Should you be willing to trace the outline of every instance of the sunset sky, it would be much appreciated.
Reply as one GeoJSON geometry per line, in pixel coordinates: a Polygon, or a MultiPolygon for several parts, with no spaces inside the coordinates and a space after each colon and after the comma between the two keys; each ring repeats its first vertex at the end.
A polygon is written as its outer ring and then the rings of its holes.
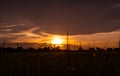
{"type": "Polygon", "coordinates": [[[88,45],[92,46],[93,45],[93,41],[95,41],[96,45],[96,46],[103,47],[105,43],[109,42],[108,43],[108,47],[118,47],[118,43],[120,35],[120,1],[118,0],[0,0],[0,41],[1,43],[6,40],[8,42],[23,42],[34,43],[50,43],[54,36],[60,36],[63,40],[63,44],[66,44],[66,33],[68,29],[70,34],[69,39],[69,43],[79,45],[81,41],[82,45],[84,45],[88,46],[88,45]]]}

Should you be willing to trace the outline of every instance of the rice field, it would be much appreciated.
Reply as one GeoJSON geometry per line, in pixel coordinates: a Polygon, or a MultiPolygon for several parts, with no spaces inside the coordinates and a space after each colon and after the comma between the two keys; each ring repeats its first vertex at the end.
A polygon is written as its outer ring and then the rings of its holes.
{"type": "Polygon", "coordinates": [[[91,53],[73,52],[45,52],[43,53],[1,53],[0,56],[0,76],[120,76],[120,52],[112,53],[104,52],[106,53],[91,53]]]}

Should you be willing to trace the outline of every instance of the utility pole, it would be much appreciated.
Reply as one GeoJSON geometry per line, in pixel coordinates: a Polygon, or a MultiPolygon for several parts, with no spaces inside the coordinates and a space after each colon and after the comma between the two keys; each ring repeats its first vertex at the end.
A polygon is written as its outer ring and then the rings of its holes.
{"type": "Polygon", "coordinates": [[[67,52],[69,49],[69,31],[67,29],[67,52]]]}
{"type": "Polygon", "coordinates": [[[120,35],[119,37],[119,45],[118,46],[120,50],[120,35]]]}
{"type": "Polygon", "coordinates": [[[108,41],[107,41],[104,46],[103,49],[105,49],[108,44],[108,41]]]}
{"type": "Polygon", "coordinates": [[[93,47],[95,51],[95,46],[96,48],[95,43],[95,39],[94,42],[93,47]]]}
{"type": "Polygon", "coordinates": [[[4,41],[2,45],[3,49],[5,47],[6,41],[4,41]]]}
{"type": "Polygon", "coordinates": [[[17,41],[17,49],[19,47],[19,43],[17,41]]]}
{"type": "Polygon", "coordinates": [[[79,48],[77,49],[82,50],[82,45],[80,40],[79,48]]]}
{"type": "Polygon", "coordinates": [[[76,50],[76,46],[74,41],[74,52],[76,50]]]}
{"type": "Polygon", "coordinates": [[[80,40],[80,49],[82,47],[81,42],[80,40]]]}
{"type": "Polygon", "coordinates": [[[3,53],[5,45],[6,45],[6,40],[5,40],[2,45],[1,52],[2,53],[3,53]]]}

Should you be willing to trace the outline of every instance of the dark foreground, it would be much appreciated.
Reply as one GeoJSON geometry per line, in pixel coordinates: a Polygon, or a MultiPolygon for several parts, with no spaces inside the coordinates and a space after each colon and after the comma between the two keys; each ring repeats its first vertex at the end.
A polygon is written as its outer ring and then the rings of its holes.
{"type": "Polygon", "coordinates": [[[51,52],[46,52],[44,53],[2,53],[0,56],[0,76],[120,76],[120,52],[116,52],[108,53],[110,52],[100,53],[90,53],[72,52],[55,52],[49,53],[51,52]]]}

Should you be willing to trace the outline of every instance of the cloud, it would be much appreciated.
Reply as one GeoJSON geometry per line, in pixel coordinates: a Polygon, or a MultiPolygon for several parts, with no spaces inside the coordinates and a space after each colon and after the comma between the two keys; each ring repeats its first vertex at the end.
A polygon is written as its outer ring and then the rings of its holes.
{"type": "Polygon", "coordinates": [[[4,32],[9,32],[13,30],[11,29],[3,29],[5,30],[0,30],[1,33],[1,31],[4,32]]]}
{"type": "Polygon", "coordinates": [[[6,1],[2,3],[1,1],[0,4],[0,40],[2,41],[6,40],[10,42],[25,42],[36,43],[45,42],[43,43],[49,42],[54,35],[59,35],[66,39],[66,34],[68,29],[69,30],[70,38],[74,40],[74,39],[78,40],[77,43],[79,43],[79,41],[87,42],[92,41],[91,42],[95,39],[97,40],[95,41],[100,41],[104,43],[109,39],[109,40],[117,42],[117,39],[114,37],[118,37],[120,28],[120,8],[119,10],[120,3],[114,0],[107,0],[103,1],[103,0],[92,1],[86,0],[82,1],[78,0],[54,0],[50,1],[40,0],[40,2],[38,1],[22,2],[23,1],[17,2],[19,1],[11,2],[13,1],[7,2],[10,4],[6,5],[6,1]],[[15,3],[14,5],[11,3],[15,3]]]}
{"type": "MultiPolygon", "coordinates": [[[[8,27],[12,28],[12,31],[9,32],[13,33],[17,33],[21,31],[23,31],[36,27],[40,27],[40,30],[36,30],[35,29],[34,33],[43,35],[41,33],[41,31],[44,32],[54,34],[63,34],[65,35],[67,30],[68,30],[71,32],[69,33],[73,35],[78,34],[76,35],[83,34],[90,34],[104,32],[109,32],[114,31],[120,29],[115,27],[119,27],[120,24],[118,20],[120,20],[120,9],[116,7],[119,7],[119,3],[116,1],[111,0],[101,1],[102,0],[94,1],[95,2],[86,0],[84,1],[76,0],[72,1],[62,0],[54,0],[52,1],[33,1],[28,4],[29,3],[22,3],[22,7],[20,3],[22,2],[15,2],[16,5],[13,5],[14,7],[9,6],[10,7],[4,7],[4,10],[1,9],[3,13],[0,14],[2,14],[0,20],[0,22],[3,22],[13,24],[12,26],[6,26],[8,29],[8,27]],[[17,25],[18,26],[13,26],[13,25],[17,25]],[[29,9],[30,8],[32,9],[29,9]],[[11,10],[13,11],[10,11],[11,10]],[[39,32],[40,31],[40,34],[39,32]]],[[[2,4],[1,4],[1,5],[5,6],[2,4]]],[[[9,5],[5,5],[7,6],[9,5]]]]}
{"type": "MultiPolygon", "coordinates": [[[[7,28],[1,30],[0,35],[0,40],[4,40],[2,41],[7,40],[9,42],[26,42],[35,43],[33,42],[38,43],[40,42],[40,41],[44,39],[45,35],[43,33],[42,35],[42,31],[40,34],[40,28],[38,27],[30,27],[23,29],[18,30],[15,32],[14,30],[13,32],[14,28],[16,28],[20,26],[16,26],[16,27],[12,28],[14,27],[8,27],[10,28],[13,30],[8,31],[10,30],[8,29],[7,31],[8,26],[7,28]],[[39,33],[33,33],[38,30],[39,30],[39,33]]],[[[22,25],[25,26],[27,25],[22,25]]]]}
{"type": "Polygon", "coordinates": [[[120,8],[120,3],[118,3],[112,6],[114,8],[120,8]]]}
{"type": "Polygon", "coordinates": [[[32,28],[27,30],[21,31],[18,33],[10,33],[13,35],[20,36],[18,35],[23,35],[29,37],[39,37],[40,35],[33,33],[34,31],[40,29],[36,27],[37,28],[32,28]]]}
{"type": "Polygon", "coordinates": [[[6,28],[15,27],[17,25],[9,25],[3,24],[5,25],[0,25],[0,28],[6,28]]]}

